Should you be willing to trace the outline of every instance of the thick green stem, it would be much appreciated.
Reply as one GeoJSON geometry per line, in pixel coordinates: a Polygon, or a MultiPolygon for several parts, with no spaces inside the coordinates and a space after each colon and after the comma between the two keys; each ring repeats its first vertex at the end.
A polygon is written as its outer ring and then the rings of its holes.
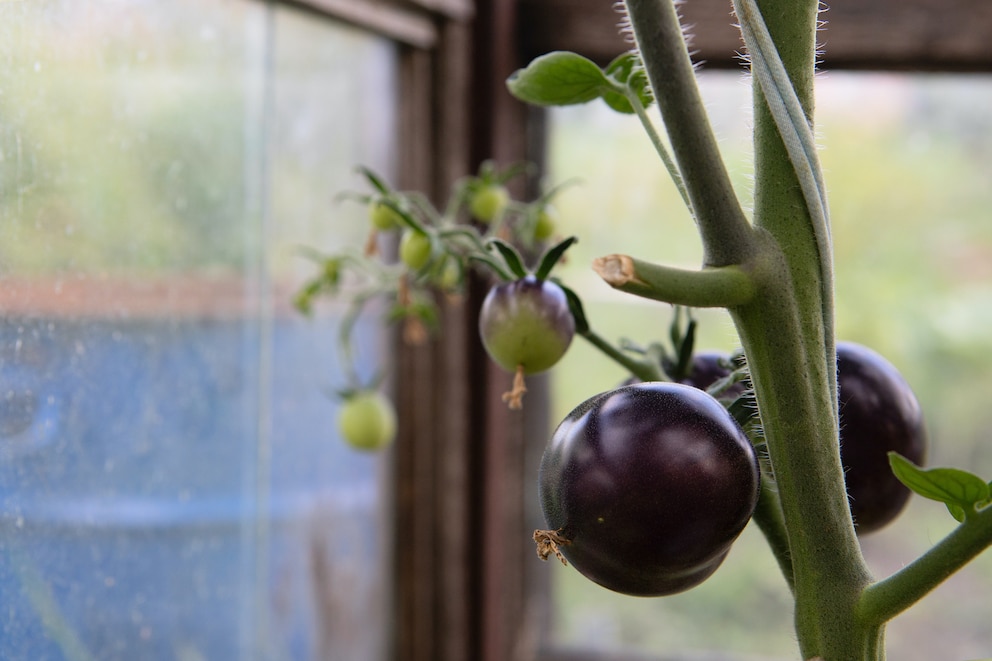
{"type": "MultiPolygon", "coordinates": [[[[754,85],[755,162],[755,225],[770,238],[768,254],[780,254],[780,267],[752,303],[731,311],[744,344],[788,533],[795,585],[797,635],[805,659],[818,656],[827,661],[851,661],[878,658],[879,627],[867,625],[856,617],[855,608],[870,579],[849,514],[840,459],[833,370],[823,347],[833,345],[832,300],[827,296],[829,267],[823,268],[824,254],[785,143],[759,85],[754,85]]],[[[761,0],[760,10],[807,118],[812,116],[813,83],[817,0],[761,0]]]]}
{"type": "Polygon", "coordinates": [[[753,520],[762,532],[770,547],[790,590],[794,591],[794,580],[792,567],[791,552],[780,503],[776,492],[771,480],[763,475],[759,497],[756,508],[753,514],[753,520]]]}
{"type": "Polygon", "coordinates": [[[859,614],[866,623],[881,625],[911,606],[992,544],[992,506],[969,515],[963,523],[921,557],[888,578],[871,585],[865,590],[859,605],[859,614]]]}

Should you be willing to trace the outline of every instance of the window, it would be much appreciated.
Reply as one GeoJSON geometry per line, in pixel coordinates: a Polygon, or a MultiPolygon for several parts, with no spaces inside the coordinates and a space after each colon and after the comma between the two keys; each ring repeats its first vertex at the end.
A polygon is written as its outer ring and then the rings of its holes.
{"type": "MultiPolygon", "coordinates": [[[[342,375],[333,337],[341,310],[329,305],[307,321],[289,307],[292,291],[311,271],[298,248],[362,242],[361,209],[333,203],[334,195],[360,162],[395,177],[398,48],[382,37],[308,12],[265,3],[222,0],[45,2],[0,3],[0,395],[0,657],[14,659],[120,659],[387,658],[392,594],[389,458],[351,453],[336,439],[334,390],[342,375]]],[[[361,334],[359,371],[370,373],[388,345],[371,321],[361,334]]]]}

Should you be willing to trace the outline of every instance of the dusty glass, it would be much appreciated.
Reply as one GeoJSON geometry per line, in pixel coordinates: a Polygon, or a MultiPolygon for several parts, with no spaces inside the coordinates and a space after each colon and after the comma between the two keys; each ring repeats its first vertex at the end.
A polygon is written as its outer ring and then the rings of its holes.
{"type": "MultiPolygon", "coordinates": [[[[358,184],[351,169],[359,161],[391,174],[395,102],[395,48],[370,34],[272,3],[231,0],[35,0],[0,3],[0,659],[377,659],[386,656],[390,586],[386,455],[363,455],[347,449],[336,435],[334,390],[342,376],[333,338],[341,310],[326,306],[307,320],[291,309],[291,294],[312,269],[298,247],[362,243],[362,210],[334,202],[335,191],[358,184]]],[[[358,351],[360,372],[370,374],[385,344],[370,320],[358,351]]]]}

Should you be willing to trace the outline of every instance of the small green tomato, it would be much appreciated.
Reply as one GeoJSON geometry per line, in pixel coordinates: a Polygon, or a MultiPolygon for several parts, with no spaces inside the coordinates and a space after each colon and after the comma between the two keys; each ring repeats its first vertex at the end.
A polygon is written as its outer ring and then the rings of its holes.
{"type": "Polygon", "coordinates": [[[460,285],[462,278],[462,273],[461,268],[456,260],[452,258],[447,258],[443,264],[438,274],[436,283],[442,290],[449,291],[455,290],[460,285]]]}
{"type": "Polygon", "coordinates": [[[554,209],[549,206],[544,206],[538,213],[534,229],[534,239],[538,241],[543,241],[548,239],[554,234],[556,227],[556,214],[554,209]]]}
{"type": "Polygon", "coordinates": [[[491,183],[484,185],[474,192],[469,201],[469,209],[472,215],[481,222],[487,223],[491,222],[503,212],[509,202],[510,197],[507,188],[501,184],[491,183]]]}
{"type": "Polygon", "coordinates": [[[411,229],[407,229],[403,234],[399,249],[399,255],[402,262],[412,270],[418,270],[422,268],[430,261],[432,254],[432,244],[429,236],[411,229]]]}
{"type": "Polygon", "coordinates": [[[403,226],[403,222],[399,213],[389,206],[381,201],[375,201],[369,204],[369,218],[372,225],[376,230],[383,231],[389,231],[397,228],[403,226]]]}
{"type": "Polygon", "coordinates": [[[395,438],[397,426],[395,410],[390,400],[377,391],[363,391],[350,396],[342,402],[338,417],[338,429],[345,442],[353,448],[364,451],[373,451],[381,449],[391,444],[395,438]]]}

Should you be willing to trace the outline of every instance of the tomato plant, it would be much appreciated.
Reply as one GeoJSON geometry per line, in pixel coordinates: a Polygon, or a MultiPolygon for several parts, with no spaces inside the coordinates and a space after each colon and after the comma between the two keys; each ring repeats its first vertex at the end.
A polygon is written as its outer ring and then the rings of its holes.
{"type": "Polygon", "coordinates": [[[633,383],[579,405],[556,430],[541,462],[540,493],[549,529],[534,534],[542,558],[555,554],[601,585],[629,594],[669,594],[695,585],[714,572],[749,518],[763,533],[794,598],[795,636],[804,661],[882,661],[886,624],[992,544],[992,484],[964,470],[920,467],[927,448],[920,409],[908,386],[884,359],[862,348],[835,341],[829,206],[812,127],[818,3],[814,0],[732,0],[750,66],[754,101],[754,190],[746,210],[732,185],[703,105],[673,0],[625,0],[634,49],[603,67],[573,52],[542,54],[507,80],[510,93],[529,104],[556,106],[602,101],[615,111],[636,116],[698,229],[704,253],[699,269],[676,268],[623,253],[596,258],[593,270],[615,290],[676,306],[669,347],[660,342],[610,341],[595,332],[578,293],[550,273],[574,238],[563,240],[538,256],[538,244],[555,232],[541,216],[558,187],[528,202],[512,199],[507,182],[527,168],[498,169],[490,162],[458,184],[441,211],[416,193],[393,190],[372,172],[363,171],[374,192],[357,198],[384,204],[397,215],[400,227],[430,239],[428,259],[403,258],[398,266],[367,255],[318,255],[319,273],[296,297],[304,312],[318,295],[337,292],[345,278],[357,277],[354,310],[376,297],[389,301],[389,319],[432,329],[436,287],[453,288],[476,275],[496,281],[480,311],[479,334],[492,359],[516,376],[507,402],[519,406],[523,374],[553,366],[577,335],[627,370],[633,383]],[[944,503],[959,525],[921,557],[883,579],[871,575],[856,534],[877,529],[900,512],[908,491],[944,503]],[[693,321],[678,323],[682,311],[702,307],[727,309],[742,347],[734,359],[693,350],[693,321]],[[656,103],[663,130],[646,110],[656,103]]]}
{"type": "Polygon", "coordinates": [[[692,588],[715,571],[750,518],[758,498],[759,468],[756,453],[742,430],[719,402],[698,389],[674,383],[642,383],[620,388],[589,399],[570,413],[553,434],[542,460],[539,479],[541,504],[550,530],[543,536],[585,576],[611,590],[639,596],[661,596],[692,588]]]}

